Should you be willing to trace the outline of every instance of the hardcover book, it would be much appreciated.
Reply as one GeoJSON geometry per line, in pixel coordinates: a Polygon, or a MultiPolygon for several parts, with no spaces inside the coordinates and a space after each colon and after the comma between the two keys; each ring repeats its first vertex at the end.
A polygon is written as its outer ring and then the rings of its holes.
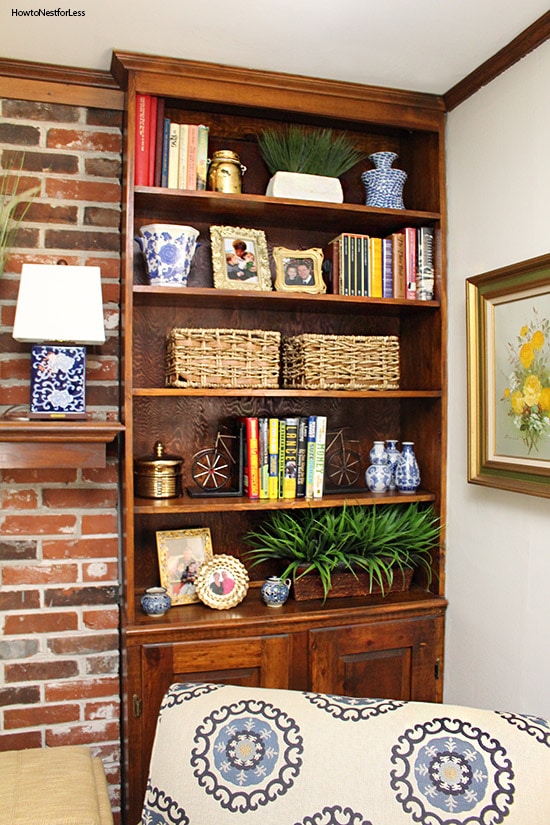
{"type": "Polygon", "coordinates": [[[268,499],[278,499],[278,483],[279,451],[279,418],[269,418],[268,437],[268,448],[269,452],[268,459],[269,463],[268,470],[268,499]]]}
{"type": "Polygon", "coordinates": [[[317,416],[316,426],[315,451],[313,478],[313,499],[322,498],[324,486],[325,450],[326,446],[327,420],[327,416],[317,416]]]}
{"type": "Polygon", "coordinates": [[[244,467],[244,494],[251,499],[259,499],[259,440],[258,417],[248,416],[240,419],[245,427],[245,444],[244,467]]]}
{"type": "Polygon", "coordinates": [[[292,499],[296,497],[297,483],[297,461],[298,431],[299,419],[294,417],[285,419],[286,438],[285,441],[283,494],[283,498],[292,499]]]}
{"type": "Polygon", "coordinates": [[[434,228],[425,226],[417,229],[417,284],[416,295],[417,299],[426,301],[433,300],[434,294],[434,228]]]}

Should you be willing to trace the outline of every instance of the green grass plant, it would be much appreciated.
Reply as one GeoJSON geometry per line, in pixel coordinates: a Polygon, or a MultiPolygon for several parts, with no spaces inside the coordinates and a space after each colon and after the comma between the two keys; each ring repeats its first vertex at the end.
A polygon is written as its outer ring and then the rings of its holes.
{"type": "Polygon", "coordinates": [[[294,172],[315,175],[320,175],[337,178],[360,161],[365,159],[366,155],[354,145],[344,133],[336,134],[330,129],[310,129],[297,125],[289,125],[280,129],[267,129],[257,137],[261,154],[271,174],[280,171],[294,172]]]}

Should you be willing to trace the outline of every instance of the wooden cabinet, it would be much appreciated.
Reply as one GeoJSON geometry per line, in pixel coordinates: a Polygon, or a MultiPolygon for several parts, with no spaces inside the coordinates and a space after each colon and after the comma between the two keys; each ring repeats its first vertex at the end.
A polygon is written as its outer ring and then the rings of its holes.
{"type": "Polygon", "coordinates": [[[415,501],[432,502],[444,519],[446,434],[445,289],[444,107],[436,96],[126,53],[115,53],[111,69],[126,93],[124,204],[123,378],[124,382],[124,584],[123,629],[126,763],[128,823],[137,819],[158,707],[165,689],[174,680],[212,680],[364,695],[441,699],[441,682],[436,673],[443,654],[444,550],[433,548],[433,581],[428,593],[420,579],[413,582],[412,592],[389,597],[287,603],[280,611],[263,606],[258,587],[270,570],[260,567],[251,571],[251,587],[244,603],[228,611],[215,611],[198,604],[173,607],[163,619],[145,617],[138,604],[144,589],[159,582],[155,531],[201,527],[210,527],[215,552],[243,557],[242,535],[274,508],[311,506],[306,500],[252,502],[246,497],[146,499],[134,495],[133,459],[151,453],[154,442],[160,439],[168,452],[183,456],[183,488],[191,484],[191,458],[200,448],[212,445],[220,422],[242,416],[327,415],[331,430],[351,425],[365,469],[372,441],[393,438],[414,442],[422,477],[422,488],[405,499],[394,493],[374,496],[364,489],[333,494],[314,503],[320,507],[415,501]],[[400,344],[400,385],[398,390],[371,391],[260,389],[177,389],[164,387],[165,335],[175,326],[276,330],[287,336],[301,333],[398,336],[400,344]],[[209,228],[212,224],[264,230],[270,252],[275,245],[293,249],[323,248],[342,231],[384,236],[405,227],[433,226],[436,240],[436,292],[432,302],[213,288],[209,228]],[[404,210],[366,208],[360,174],[368,165],[360,164],[341,177],[345,203],[335,204],[265,197],[269,174],[259,155],[256,135],[276,122],[314,124],[345,132],[368,154],[383,149],[395,151],[407,176],[404,210]],[[134,186],[136,93],[162,96],[168,118],[184,123],[205,123],[210,129],[210,154],[223,148],[236,151],[246,168],[242,195],[134,186]],[[140,226],[154,222],[190,224],[200,230],[199,243],[187,288],[148,286],[134,240],[140,226]]]}

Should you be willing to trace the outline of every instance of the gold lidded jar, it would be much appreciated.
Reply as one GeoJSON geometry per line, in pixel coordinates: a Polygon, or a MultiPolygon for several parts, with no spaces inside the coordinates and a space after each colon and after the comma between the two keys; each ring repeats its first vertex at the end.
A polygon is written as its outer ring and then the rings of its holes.
{"type": "Polygon", "coordinates": [[[157,441],[154,446],[153,454],[136,458],[134,463],[135,485],[136,496],[147,498],[174,498],[182,495],[182,472],[183,458],[175,455],[166,454],[162,442],[157,441]]]}
{"type": "Polygon", "coordinates": [[[242,177],[247,168],[241,164],[238,154],[230,150],[220,150],[213,153],[212,157],[209,161],[209,165],[207,179],[207,189],[211,191],[215,191],[232,194],[241,193],[242,189],[242,177]]]}

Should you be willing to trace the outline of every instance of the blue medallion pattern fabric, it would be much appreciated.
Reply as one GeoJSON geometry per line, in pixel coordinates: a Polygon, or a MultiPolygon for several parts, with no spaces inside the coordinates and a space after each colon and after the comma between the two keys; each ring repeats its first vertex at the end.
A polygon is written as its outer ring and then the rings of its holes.
{"type": "Polygon", "coordinates": [[[213,684],[173,684],[164,697],[159,715],[140,825],[310,825],[546,825],[550,825],[550,724],[539,717],[432,703],[354,697],[288,690],[213,684]]]}

